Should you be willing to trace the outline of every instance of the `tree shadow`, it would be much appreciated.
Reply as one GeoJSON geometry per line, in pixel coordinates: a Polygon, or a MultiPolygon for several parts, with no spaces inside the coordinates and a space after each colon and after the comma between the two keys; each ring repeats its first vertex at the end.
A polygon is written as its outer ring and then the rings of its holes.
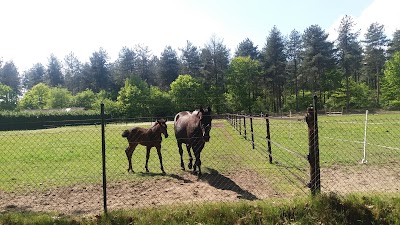
{"type": "Polygon", "coordinates": [[[211,168],[206,168],[206,169],[211,172],[207,173],[203,173],[199,178],[200,180],[205,181],[210,185],[214,187],[215,188],[223,190],[229,190],[237,193],[239,198],[253,201],[258,199],[257,196],[256,196],[248,191],[243,189],[232,180],[229,178],[221,174],[216,170],[211,168]]]}

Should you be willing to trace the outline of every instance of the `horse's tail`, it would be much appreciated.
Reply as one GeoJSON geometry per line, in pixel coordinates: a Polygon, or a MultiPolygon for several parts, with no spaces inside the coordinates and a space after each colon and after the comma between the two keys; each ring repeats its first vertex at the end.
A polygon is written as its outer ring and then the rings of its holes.
{"type": "Polygon", "coordinates": [[[129,130],[126,130],[122,133],[122,137],[128,137],[130,132],[129,130]]]}

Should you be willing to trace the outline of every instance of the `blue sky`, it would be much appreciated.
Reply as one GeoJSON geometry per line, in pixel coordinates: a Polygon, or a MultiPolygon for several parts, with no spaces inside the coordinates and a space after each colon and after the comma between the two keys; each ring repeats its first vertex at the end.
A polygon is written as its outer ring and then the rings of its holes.
{"type": "Polygon", "coordinates": [[[244,1],[214,0],[109,0],[4,0],[0,15],[2,34],[0,38],[0,57],[5,61],[13,60],[20,72],[30,68],[37,62],[47,65],[48,58],[52,52],[61,60],[71,51],[83,62],[88,61],[92,53],[102,47],[107,51],[112,62],[116,59],[120,50],[123,46],[132,47],[136,44],[148,45],[153,54],[159,56],[166,45],[170,45],[177,50],[185,45],[187,39],[195,45],[201,47],[214,35],[218,38],[223,38],[224,44],[231,49],[231,55],[239,43],[247,37],[261,48],[265,45],[266,38],[274,25],[281,31],[283,35],[287,35],[294,29],[303,32],[309,25],[318,24],[330,34],[330,38],[334,41],[335,31],[341,18],[346,14],[352,16],[363,33],[371,22],[377,22],[384,24],[389,37],[396,29],[400,29],[400,14],[396,11],[400,6],[400,0],[248,0],[244,1]]]}

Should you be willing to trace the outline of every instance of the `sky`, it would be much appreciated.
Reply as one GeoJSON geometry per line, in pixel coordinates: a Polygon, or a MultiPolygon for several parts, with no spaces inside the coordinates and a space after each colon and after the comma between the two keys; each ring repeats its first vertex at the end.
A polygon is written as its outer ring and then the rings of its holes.
{"type": "Polygon", "coordinates": [[[378,22],[384,25],[386,33],[390,38],[395,30],[400,28],[400,14],[395,11],[400,8],[400,0],[236,0],[110,0],[1,0],[0,17],[0,58],[5,62],[12,60],[17,67],[20,73],[30,68],[37,63],[41,63],[46,66],[50,55],[54,54],[61,62],[67,54],[72,52],[83,62],[88,62],[92,53],[102,48],[108,53],[111,62],[116,60],[121,49],[125,46],[131,48],[138,44],[148,46],[154,55],[160,56],[165,47],[169,45],[179,53],[179,49],[186,45],[187,40],[199,47],[203,47],[210,39],[214,35],[228,47],[233,55],[239,43],[248,37],[260,49],[264,47],[270,31],[275,25],[285,36],[295,29],[301,33],[309,26],[317,24],[329,34],[329,40],[335,40],[337,29],[344,15],[352,16],[356,24],[356,29],[361,31],[361,38],[371,23],[378,22]]]}

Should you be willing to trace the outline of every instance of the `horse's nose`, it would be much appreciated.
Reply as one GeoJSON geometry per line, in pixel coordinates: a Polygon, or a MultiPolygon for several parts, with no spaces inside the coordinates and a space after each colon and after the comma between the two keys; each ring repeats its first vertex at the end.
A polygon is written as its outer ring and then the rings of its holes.
{"type": "Polygon", "coordinates": [[[168,133],[166,133],[165,136],[165,138],[168,138],[168,133]]]}

